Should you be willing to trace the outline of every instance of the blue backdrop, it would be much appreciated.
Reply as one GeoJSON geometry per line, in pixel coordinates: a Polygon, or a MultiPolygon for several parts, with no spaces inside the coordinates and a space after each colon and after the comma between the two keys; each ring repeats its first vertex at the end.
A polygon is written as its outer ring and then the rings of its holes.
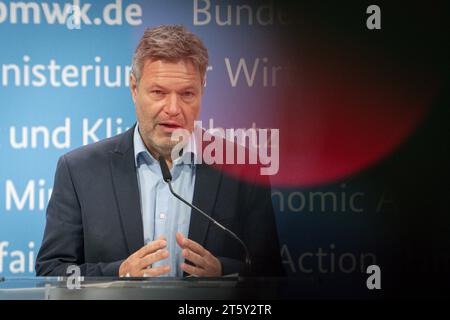
{"type": "Polygon", "coordinates": [[[249,5],[237,18],[234,2],[214,1],[111,1],[53,1],[45,3],[40,1],[27,1],[23,3],[12,1],[0,3],[0,60],[1,64],[0,101],[1,114],[0,121],[1,138],[0,145],[1,164],[3,168],[0,172],[0,245],[3,253],[0,257],[0,274],[8,276],[28,276],[34,274],[34,261],[42,238],[45,222],[45,210],[52,188],[54,171],[58,157],[70,150],[124,131],[135,123],[135,113],[129,90],[129,69],[133,52],[145,28],[162,24],[182,24],[201,37],[209,50],[210,64],[201,116],[205,128],[212,120],[215,127],[252,127],[251,119],[237,116],[238,112],[256,114],[268,107],[270,91],[264,87],[258,70],[253,78],[251,72],[257,58],[276,59],[277,51],[271,47],[270,37],[273,27],[261,25],[261,21],[267,21],[267,7],[258,15],[258,10],[264,3],[241,2],[249,5]],[[71,4],[79,5],[81,12],[80,22],[75,19],[71,4]],[[220,26],[221,21],[226,21],[228,6],[234,10],[228,25],[220,26]],[[217,22],[215,12],[216,4],[220,7],[221,16],[217,22]],[[239,63],[250,72],[247,79],[239,63]]]}

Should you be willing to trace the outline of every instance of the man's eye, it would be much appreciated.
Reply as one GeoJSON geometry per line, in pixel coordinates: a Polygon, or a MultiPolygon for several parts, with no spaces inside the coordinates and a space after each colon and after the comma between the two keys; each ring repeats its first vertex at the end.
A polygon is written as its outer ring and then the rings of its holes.
{"type": "Polygon", "coordinates": [[[163,93],[163,91],[161,90],[152,90],[151,93],[157,95],[162,95],[163,93]]]}
{"type": "Polygon", "coordinates": [[[183,97],[188,98],[192,98],[194,95],[194,93],[189,91],[185,92],[182,93],[183,97]]]}

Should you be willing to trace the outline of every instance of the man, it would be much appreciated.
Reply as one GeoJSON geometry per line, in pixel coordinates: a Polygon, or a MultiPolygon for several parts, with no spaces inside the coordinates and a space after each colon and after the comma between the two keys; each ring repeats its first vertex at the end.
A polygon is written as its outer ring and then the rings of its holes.
{"type": "Polygon", "coordinates": [[[171,171],[173,188],[182,196],[204,210],[242,238],[249,248],[253,263],[253,275],[282,275],[278,241],[269,188],[224,173],[219,166],[214,167],[196,163],[199,148],[190,135],[177,159],[170,156],[177,142],[172,140],[172,133],[180,128],[192,134],[195,121],[199,115],[208,63],[208,54],[200,39],[181,26],[163,26],[146,30],[134,54],[130,87],[138,122],[134,127],[122,134],[75,150],[61,157],[58,162],[52,196],[48,206],[45,233],[36,264],[37,276],[63,276],[70,265],[78,265],[85,276],[182,276],[187,274],[197,276],[218,276],[240,272],[244,253],[240,244],[171,195],[167,184],[163,181],[157,158],[164,157],[171,171]]]}

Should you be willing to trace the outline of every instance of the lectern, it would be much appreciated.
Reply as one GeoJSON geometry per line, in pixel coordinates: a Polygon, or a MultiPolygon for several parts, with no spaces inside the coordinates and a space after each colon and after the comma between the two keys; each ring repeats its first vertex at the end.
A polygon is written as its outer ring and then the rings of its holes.
{"type": "Polygon", "coordinates": [[[48,300],[61,299],[65,300],[116,299],[126,299],[141,300],[145,299],[158,300],[225,300],[248,299],[276,299],[280,296],[281,280],[273,278],[253,278],[249,279],[235,278],[114,278],[85,278],[80,283],[79,288],[73,288],[73,279],[58,277],[37,277],[35,278],[7,278],[0,282],[0,299],[43,299],[48,300]]]}

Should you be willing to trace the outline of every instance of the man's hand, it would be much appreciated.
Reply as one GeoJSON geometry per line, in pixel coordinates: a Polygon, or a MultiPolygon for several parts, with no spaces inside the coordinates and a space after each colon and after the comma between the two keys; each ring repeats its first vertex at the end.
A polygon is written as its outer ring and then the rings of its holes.
{"type": "Polygon", "coordinates": [[[169,257],[169,252],[166,250],[167,242],[162,235],[158,240],[153,241],[144,246],[128,257],[121,265],[119,269],[119,276],[142,277],[163,275],[170,272],[170,266],[166,265],[148,269],[149,266],[158,261],[165,259],[169,257]]]}
{"type": "Polygon", "coordinates": [[[182,249],[182,256],[187,260],[193,263],[194,267],[185,263],[181,264],[182,270],[190,274],[195,276],[208,277],[216,277],[222,275],[222,266],[219,260],[214,256],[207,250],[202,246],[196,242],[184,237],[181,233],[177,232],[176,237],[177,243],[182,249]]]}

